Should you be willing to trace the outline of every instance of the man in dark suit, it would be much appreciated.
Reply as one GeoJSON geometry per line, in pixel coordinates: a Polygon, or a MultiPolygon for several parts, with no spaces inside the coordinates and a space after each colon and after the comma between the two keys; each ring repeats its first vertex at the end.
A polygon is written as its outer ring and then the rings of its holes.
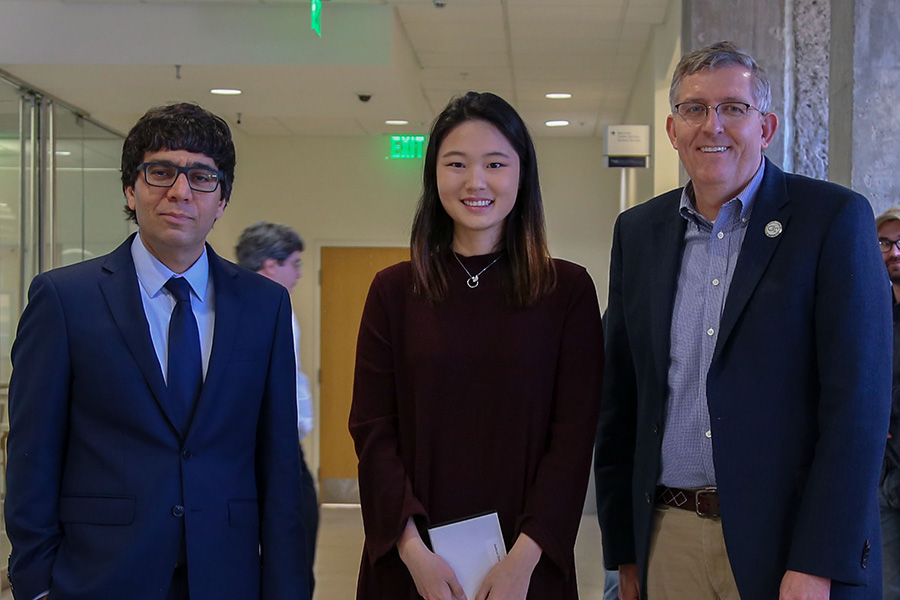
{"type": "Polygon", "coordinates": [[[679,599],[875,599],[881,596],[879,518],[876,491],[886,435],[891,381],[890,309],[871,208],[864,197],[835,185],[785,173],[761,155],[777,129],[766,74],[752,58],[725,41],[683,56],[672,79],[667,132],[691,180],[686,187],[660,196],[620,215],[615,228],[610,274],[605,378],[595,469],[606,567],[620,569],[620,598],[679,599]]]}
{"type": "Polygon", "coordinates": [[[32,283],[12,353],[13,369],[10,387],[6,521],[13,548],[8,573],[17,599],[88,600],[122,597],[147,600],[308,599],[301,514],[295,382],[289,297],[283,287],[219,258],[204,241],[216,220],[223,215],[232,187],[236,154],[226,122],[194,104],[179,104],[149,110],[130,132],[123,146],[122,177],[128,212],[140,229],[108,256],[38,275],[32,283]]]}

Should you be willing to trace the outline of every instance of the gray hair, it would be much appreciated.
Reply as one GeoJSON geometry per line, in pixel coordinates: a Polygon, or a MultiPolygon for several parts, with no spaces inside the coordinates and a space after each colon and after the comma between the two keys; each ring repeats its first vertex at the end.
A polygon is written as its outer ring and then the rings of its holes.
{"type": "Polygon", "coordinates": [[[746,68],[751,72],[754,100],[761,115],[769,112],[771,105],[771,87],[767,72],[756,61],[753,57],[739,49],[733,42],[725,41],[720,41],[701,49],[684,55],[679,62],[675,69],[670,86],[669,99],[671,108],[674,114],[675,108],[676,94],[680,85],[684,78],[705,70],[733,66],[741,66],[746,68]]]}
{"type": "Polygon", "coordinates": [[[266,259],[275,259],[281,264],[295,252],[302,252],[304,248],[304,243],[296,231],[286,225],[264,222],[258,222],[244,229],[239,239],[235,251],[239,265],[253,271],[261,271],[266,259]]]}

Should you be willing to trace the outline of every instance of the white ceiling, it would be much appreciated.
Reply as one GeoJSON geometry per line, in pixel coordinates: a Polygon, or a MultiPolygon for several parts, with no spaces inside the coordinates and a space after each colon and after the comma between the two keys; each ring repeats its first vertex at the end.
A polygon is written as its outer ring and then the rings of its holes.
{"type": "Polygon", "coordinates": [[[445,0],[447,6],[437,9],[431,0],[324,0],[321,40],[308,29],[308,0],[0,0],[0,69],[82,109],[96,119],[124,132],[151,105],[180,100],[196,100],[248,135],[359,135],[424,132],[451,96],[471,90],[497,92],[517,108],[537,136],[599,136],[606,125],[620,122],[654,26],[665,20],[669,0],[445,0]],[[245,91],[238,97],[210,96],[212,87],[234,87],[245,91]],[[549,129],[543,123],[551,119],[568,119],[570,127],[549,129]],[[570,100],[546,100],[547,92],[570,92],[570,100]],[[408,127],[384,125],[385,119],[408,119],[408,127]],[[360,92],[373,96],[366,104],[357,99],[360,92]],[[175,64],[182,65],[177,79],[175,64]]]}

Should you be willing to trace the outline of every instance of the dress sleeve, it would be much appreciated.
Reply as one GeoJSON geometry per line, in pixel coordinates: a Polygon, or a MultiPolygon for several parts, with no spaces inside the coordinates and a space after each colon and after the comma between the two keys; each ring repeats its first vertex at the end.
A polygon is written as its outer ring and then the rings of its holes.
{"type": "Polygon", "coordinates": [[[377,276],[370,289],[363,313],[358,340],[352,402],[349,421],[349,427],[359,461],[358,471],[361,505],[366,537],[365,544],[369,559],[373,563],[394,548],[409,518],[427,515],[421,503],[413,494],[412,486],[400,454],[395,355],[386,297],[386,287],[382,278],[377,276]]]}
{"type": "Polygon", "coordinates": [[[567,305],[555,372],[555,385],[546,443],[534,481],[526,495],[525,509],[519,520],[519,530],[538,542],[545,554],[568,578],[574,576],[574,545],[582,514],[591,461],[592,450],[600,398],[603,367],[603,333],[597,296],[592,280],[585,270],[579,270],[567,305]]]}

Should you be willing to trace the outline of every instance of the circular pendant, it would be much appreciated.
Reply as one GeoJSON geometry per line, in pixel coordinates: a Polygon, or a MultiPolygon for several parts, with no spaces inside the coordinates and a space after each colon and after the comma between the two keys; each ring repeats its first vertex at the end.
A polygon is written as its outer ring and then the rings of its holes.
{"type": "Polygon", "coordinates": [[[477,287],[479,283],[479,279],[477,275],[471,277],[467,280],[467,284],[469,288],[473,289],[477,287]]]}

